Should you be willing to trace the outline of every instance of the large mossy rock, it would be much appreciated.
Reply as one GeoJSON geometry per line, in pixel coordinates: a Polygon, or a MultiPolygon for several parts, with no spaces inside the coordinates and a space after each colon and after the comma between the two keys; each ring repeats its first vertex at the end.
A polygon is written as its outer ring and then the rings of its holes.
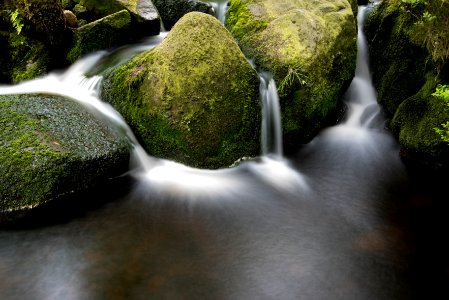
{"type": "Polygon", "coordinates": [[[116,69],[106,76],[102,85],[102,97],[113,105],[125,118],[150,154],[182,162],[192,166],[206,168],[216,168],[228,166],[241,157],[258,155],[260,146],[260,105],[258,97],[259,80],[256,72],[246,59],[230,34],[213,16],[195,12],[186,15],[176,24],[162,43],[153,49],[140,54],[124,65],[116,69]]]}
{"type": "Polygon", "coordinates": [[[60,96],[38,95],[0,95],[0,212],[27,210],[67,194],[89,188],[124,173],[128,168],[130,146],[126,137],[111,123],[96,117],[93,113],[74,101],[60,96]]]}
{"type": "Polygon", "coordinates": [[[170,30],[176,22],[186,14],[190,12],[200,12],[212,14],[213,10],[211,4],[200,1],[194,0],[153,0],[161,16],[164,25],[166,30],[170,30]]]}
{"type": "Polygon", "coordinates": [[[373,81],[378,93],[378,101],[385,109],[387,116],[391,118],[390,127],[393,132],[398,138],[401,148],[401,156],[411,162],[433,167],[449,166],[449,147],[434,130],[449,119],[449,111],[442,100],[432,96],[438,83],[447,84],[447,68],[441,69],[438,76],[430,54],[425,47],[413,41],[411,35],[415,21],[393,1],[384,1],[371,11],[365,29],[369,46],[373,81]]]}
{"type": "Polygon", "coordinates": [[[285,150],[294,149],[297,144],[309,141],[324,126],[330,121],[335,121],[338,101],[348,86],[354,75],[356,58],[356,23],[351,6],[347,0],[246,0],[231,0],[226,19],[226,26],[237,40],[244,53],[255,60],[260,67],[273,73],[280,93],[285,150]]]}
{"type": "Polygon", "coordinates": [[[105,49],[124,44],[130,41],[130,36],[132,36],[131,25],[131,16],[127,10],[123,10],[87,24],[74,30],[74,39],[73,44],[67,56],[68,61],[72,62],[72,63],[82,56],[91,52],[98,50],[105,49]]]}

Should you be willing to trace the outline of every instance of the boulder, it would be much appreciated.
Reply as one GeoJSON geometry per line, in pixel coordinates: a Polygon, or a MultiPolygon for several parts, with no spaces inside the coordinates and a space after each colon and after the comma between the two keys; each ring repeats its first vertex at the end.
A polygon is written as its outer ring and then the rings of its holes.
{"type": "MultiPolygon", "coordinates": [[[[431,55],[422,42],[418,42],[414,39],[416,31],[415,27],[417,23],[413,16],[399,3],[384,1],[371,11],[365,29],[369,47],[373,80],[378,93],[378,101],[382,105],[391,121],[389,126],[398,139],[401,147],[401,155],[406,161],[422,166],[437,168],[449,166],[449,145],[436,133],[435,128],[441,128],[441,124],[449,121],[449,111],[442,100],[432,95],[438,84],[449,84],[447,65],[438,70],[431,55]]],[[[440,10],[449,8],[441,6],[440,10]]],[[[416,11],[414,15],[420,15],[416,11]]]]}
{"type": "Polygon", "coordinates": [[[164,26],[166,30],[170,30],[177,21],[186,14],[190,12],[201,12],[211,14],[213,14],[212,6],[208,3],[200,1],[194,0],[153,0],[161,16],[164,26]]]}
{"type": "Polygon", "coordinates": [[[120,175],[128,169],[130,150],[130,145],[127,139],[114,125],[107,121],[96,117],[92,112],[72,100],[57,96],[30,94],[32,95],[0,95],[0,209],[1,213],[26,210],[71,193],[92,187],[109,179],[120,175]]]}
{"type": "Polygon", "coordinates": [[[131,16],[127,10],[123,10],[93,22],[89,23],[74,30],[74,41],[72,46],[67,55],[67,59],[72,63],[82,56],[91,52],[98,50],[106,49],[127,43],[129,41],[131,34],[131,16]]]}
{"type": "Polygon", "coordinates": [[[356,21],[348,0],[253,0],[231,0],[226,19],[226,26],[237,40],[244,53],[263,69],[273,73],[280,95],[285,151],[294,150],[298,144],[306,142],[316,135],[322,127],[336,120],[339,100],[354,76],[356,59],[356,21]]]}
{"type": "Polygon", "coordinates": [[[161,44],[150,50],[139,54],[130,61],[107,74],[102,83],[102,98],[110,103],[123,115],[150,155],[170,159],[196,167],[209,168],[227,167],[241,157],[258,155],[260,147],[260,133],[261,111],[258,95],[259,80],[256,72],[246,59],[230,34],[217,19],[207,14],[195,12],[186,15],[176,24],[161,44]]]}

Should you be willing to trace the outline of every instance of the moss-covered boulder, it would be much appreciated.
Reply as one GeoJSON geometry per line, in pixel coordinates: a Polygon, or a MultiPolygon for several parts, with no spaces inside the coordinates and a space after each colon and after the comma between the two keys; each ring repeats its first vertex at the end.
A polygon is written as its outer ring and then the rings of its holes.
{"type": "Polygon", "coordinates": [[[96,118],[94,114],[76,102],[59,96],[37,95],[0,95],[0,212],[24,210],[34,207],[67,194],[91,187],[121,174],[127,170],[130,151],[129,142],[117,128],[107,121],[96,118]]]}
{"type": "Polygon", "coordinates": [[[393,131],[398,137],[402,149],[402,153],[405,158],[424,163],[433,167],[449,166],[449,144],[442,140],[440,136],[434,129],[449,120],[449,111],[444,102],[436,97],[432,96],[437,85],[435,78],[435,74],[429,73],[426,82],[417,93],[406,99],[399,105],[390,124],[393,131]]]}
{"type": "Polygon", "coordinates": [[[347,0],[246,0],[231,0],[226,19],[226,26],[237,40],[244,53],[255,60],[260,67],[273,73],[280,93],[285,150],[295,149],[296,144],[309,141],[318,131],[330,121],[335,121],[338,101],[354,76],[356,56],[356,23],[351,6],[347,0]]]}
{"type": "Polygon", "coordinates": [[[426,72],[434,68],[431,61],[427,61],[428,57],[427,51],[423,48],[411,42],[406,31],[412,24],[408,17],[401,13],[399,9],[389,5],[387,0],[372,10],[371,10],[364,30],[368,40],[371,63],[371,69],[373,76],[373,83],[378,93],[378,101],[384,108],[389,116],[393,115],[403,100],[417,93],[426,81],[425,76],[426,72]]]}
{"type": "Polygon", "coordinates": [[[258,77],[256,72],[248,62],[230,34],[213,16],[195,12],[186,15],[176,24],[162,43],[153,49],[140,54],[124,65],[116,69],[106,76],[102,84],[102,97],[113,105],[125,118],[150,154],[182,162],[195,167],[212,168],[226,167],[241,157],[259,155],[260,142],[260,106],[258,96],[258,77]]]}
{"type": "Polygon", "coordinates": [[[105,49],[124,44],[130,41],[131,31],[131,16],[127,10],[123,10],[93,22],[89,23],[74,30],[74,42],[67,56],[68,61],[73,62],[85,54],[98,50],[105,49]]]}
{"type": "Polygon", "coordinates": [[[212,14],[212,6],[208,3],[200,1],[194,0],[153,0],[161,16],[164,25],[166,30],[171,29],[176,22],[187,13],[197,11],[195,12],[200,12],[212,14]]]}
{"type": "MultiPolygon", "coordinates": [[[[416,16],[423,14],[418,11],[413,12],[409,11],[405,3],[393,1],[384,1],[371,11],[365,29],[369,45],[373,82],[378,92],[378,101],[385,109],[387,116],[391,118],[390,127],[398,138],[401,148],[401,155],[409,161],[434,167],[449,166],[449,147],[434,130],[443,124],[449,120],[449,110],[445,106],[443,101],[432,95],[435,91],[437,84],[448,84],[447,66],[438,70],[433,58],[422,42],[416,41],[416,16]]],[[[445,8],[441,5],[440,10],[445,8]]]]}

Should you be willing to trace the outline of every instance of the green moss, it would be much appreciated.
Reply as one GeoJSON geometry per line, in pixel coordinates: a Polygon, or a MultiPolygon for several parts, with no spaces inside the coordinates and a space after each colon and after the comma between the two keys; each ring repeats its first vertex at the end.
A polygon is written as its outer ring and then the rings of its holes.
{"type": "Polygon", "coordinates": [[[267,20],[256,18],[249,9],[249,5],[254,1],[252,0],[246,1],[238,0],[236,1],[231,1],[229,8],[227,12],[226,21],[226,27],[230,28],[231,33],[236,39],[240,40],[244,39],[247,35],[247,34],[256,32],[262,30],[266,28],[268,24],[267,20]]]}
{"type": "Polygon", "coordinates": [[[434,67],[428,58],[428,53],[421,47],[416,46],[410,41],[406,32],[411,25],[408,17],[401,14],[399,8],[385,2],[381,4],[378,8],[371,13],[365,30],[368,38],[371,61],[371,68],[373,75],[373,82],[378,92],[378,102],[383,105],[388,115],[392,116],[402,101],[417,93],[426,80],[425,77],[427,70],[431,70],[434,67]]]}
{"type": "Polygon", "coordinates": [[[449,145],[443,141],[434,128],[445,122],[449,119],[449,112],[445,107],[444,103],[432,95],[437,84],[435,80],[435,74],[429,72],[426,76],[427,80],[418,93],[406,99],[398,108],[391,122],[391,127],[394,133],[398,135],[401,146],[418,159],[428,162],[440,164],[449,162],[449,145]]]}
{"type": "Polygon", "coordinates": [[[154,155],[179,161],[198,167],[216,168],[230,165],[240,157],[258,155],[259,145],[260,109],[258,101],[258,76],[224,27],[214,17],[200,13],[190,13],[181,19],[162,43],[152,50],[142,53],[107,76],[103,86],[103,96],[119,110],[141,139],[148,152],[154,155]]]}
{"type": "Polygon", "coordinates": [[[129,146],[126,140],[110,125],[93,117],[93,115],[77,103],[60,97],[39,95],[0,95],[0,211],[25,209],[36,206],[65,194],[92,186],[101,181],[113,176],[117,176],[126,170],[129,154],[129,146]]]}
{"type": "Polygon", "coordinates": [[[131,17],[128,11],[123,10],[88,24],[76,29],[73,46],[67,55],[67,59],[72,63],[82,56],[86,54],[97,50],[106,49],[125,43],[128,41],[130,35],[131,17]]]}
{"type": "Polygon", "coordinates": [[[38,41],[29,39],[22,35],[19,35],[11,32],[9,42],[9,50],[11,69],[11,74],[10,74],[13,83],[17,83],[23,81],[32,79],[47,73],[48,67],[50,64],[50,60],[47,49],[44,44],[38,41]]]}
{"type": "Polygon", "coordinates": [[[277,84],[280,89],[284,139],[286,150],[295,148],[296,144],[310,140],[323,126],[327,125],[336,110],[338,100],[349,84],[355,72],[356,50],[356,29],[354,16],[348,1],[297,1],[291,0],[273,1],[252,0],[248,1],[232,0],[227,13],[226,26],[237,40],[244,53],[255,61],[258,66],[273,73],[277,84]]]}

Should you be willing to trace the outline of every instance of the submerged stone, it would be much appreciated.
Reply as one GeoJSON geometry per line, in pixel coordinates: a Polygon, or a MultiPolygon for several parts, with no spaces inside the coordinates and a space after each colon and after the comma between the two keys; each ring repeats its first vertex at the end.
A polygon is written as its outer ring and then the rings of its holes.
{"type": "Polygon", "coordinates": [[[226,26],[237,40],[244,53],[251,58],[263,69],[274,73],[280,95],[285,149],[294,149],[296,144],[309,141],[319,130],[331,120],[335,120],[338,101],[354,76],[356,59],[356,23],[351,6],[347,0],[330,1],[316,0],[231,0],[226,19],[226,26]]]}
{"type": "Polygon", "coordinates": [[[260,116],[261,110],[258,97],[259,80],[256,72],[246,59],[230,34],[215,18],[207,14],[195,12],[186,15],[176,24],[162,43],[153,49],[140,54],[124,65],[107,74],[102,84],[102,98],[111,103],[124,116],[150,155],[175,160],[195,167],[210,168],[227,167],[241,157],[258,155],[260,146],[260,116]]]}
{"type": "Polygon", "coordinates": [[[120,175],[128,169],[130,145],[126,137],[112,124],[105,120],[97,118],[92,112],[72,100],[59,96],[42,95],[34,94],[30,95],[0,95],[0,212],[21,211],[35,207],[64,195],[86,189],[120,175]]]}

